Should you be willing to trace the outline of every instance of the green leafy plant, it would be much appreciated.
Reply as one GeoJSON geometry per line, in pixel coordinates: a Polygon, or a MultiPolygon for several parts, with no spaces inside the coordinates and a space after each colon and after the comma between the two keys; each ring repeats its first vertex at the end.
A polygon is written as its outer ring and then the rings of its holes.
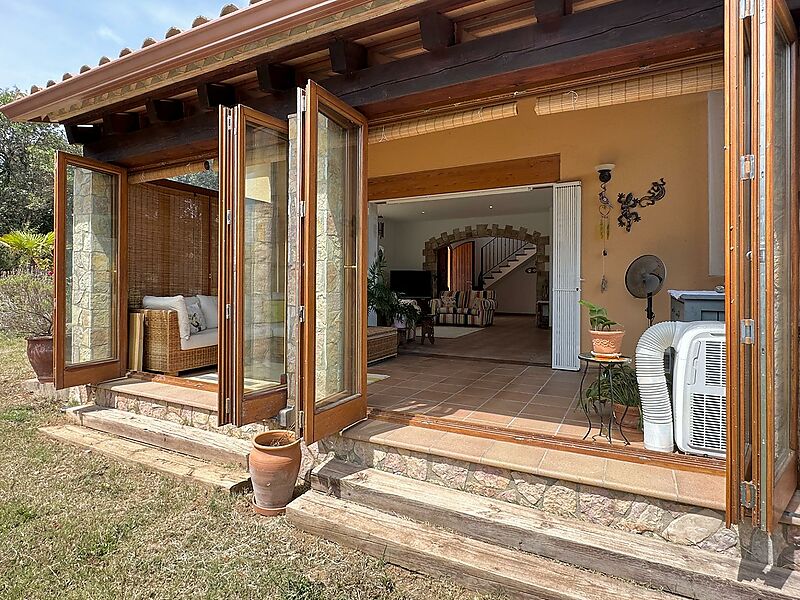
{"type": "Polygon", "coordinates": [[[53,308],[53,290],[52,277],[42,271],[17,271],[0,277],[0,330],[12,335],[23,337],[47,336],[52,334],[53,308]]]}
{"type": "Polygon", "coordinates": [[[585,300],[581,300],[578,302],[589,310],[590,329],[594,331],[605,331],[609,330],[614,326],[619,324],[608,317],[607,309],[594,304],[585,300]]]}
{"type": "Polygon", "coordinates": [[[419,320],[420,310],[413,304],[402,302],[399,296],[390,289],[386,277],[386,261],[382,251],[379,251],[377,258],[370,267],[368,272],[367,293],[367,302],[369,310],[374,310],[378,317],[378,322],[383,325],[390,326],[397,320],[403,321],[410,327],[414,326],[419,320]]]}
{"type": "Polygon", "coordinates": [[[44,233],[38,233],[27,230],[14,230],[0,237],[0,245],[8,248],[19,261],[19,266],[44,270],[52,268],[55,237],[54,232],[44,233]]]}
{"type": "MultiPolygon", "coordinates": [[[[635,369],[629,365],[621,364],[612,368],[613,390],[613,402],[628,407],[641,407],[641,399],[635,369]]],[[[580,399],[581,407],[585,408],[596,403],[603,404],[612,400],[611,385],[609,378],[604,376],[597,379],[590,384],[580,399]]],[[[641,415],[640,417],[640,429],[641,427],[641,415]]]]}

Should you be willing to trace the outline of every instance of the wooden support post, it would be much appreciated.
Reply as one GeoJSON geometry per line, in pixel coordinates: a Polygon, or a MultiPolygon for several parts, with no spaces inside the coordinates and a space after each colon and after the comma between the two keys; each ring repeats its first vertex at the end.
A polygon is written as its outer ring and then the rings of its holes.
{"type": "Polygon", "coordinates": [[[334,40],[329,47],[331,67],[334,72],[345,75],[351,75],[364,68],[368,65],[368,57],[366,48],[354,42],[347,40],[334,40]]]}
{"type": "Polygon", "coordinates": [[[442,14],[434,12],[424,14],[420,17],[419,22],[423,48],[428,51],[440,50],[454,45],[456,41],[455,28],[455,23],[442,14]]]}
{"type": "Polygon", "coordinates": [[[201,108],[208,110],[212,110],[216,109],[220,106],[232,107],[236,105],[237,101],[236,91],[235,87],[229,84],[213,83],[206,83],[200,85],[197,90],[198,98],[201,108]]]}
{"type": "Polygon", "coordinates": [[[103,133],[106,135],[113,135],[129,133],[140,129],[140,114],[133,112],[126,112],[124,113],[117,113],[107,114],[103,116],[103,133]]]}
{"type": "Polygon", "coordinates": [[[184,118],[185,112],[183,102],[179,100],[167,99],[155,99],[147,101],[146,108],[148,117],[152,123],[166,122],[175,121],[184,118]]]}
{"type": "Polygon", "coordinates": [[[264,63],[256,67],[260,90],[269,93],[283,92],[287,91],[296,86],[296,76],[294,68],[290,66],[281,64],[264,63]]]}
{"type": "Polygon", "coordinates": [[[67,141],[71,144],[85,144],[95,142],[101,139],[102,135],[102,126],[94,124],[96,125],[64,125],[67,141]]]}

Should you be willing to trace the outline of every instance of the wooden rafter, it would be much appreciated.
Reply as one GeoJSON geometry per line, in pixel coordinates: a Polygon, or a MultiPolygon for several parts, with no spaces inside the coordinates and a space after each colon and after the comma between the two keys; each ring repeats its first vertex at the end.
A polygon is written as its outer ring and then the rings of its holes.
{"type": "Polygon", "coordinates": [[[426,51],[434,51],[443,49],[452,46],[456,41],[455,23],[444,15],[436,12],[430,12],[421,16],[419,21],[422,46],[426,51]]]}

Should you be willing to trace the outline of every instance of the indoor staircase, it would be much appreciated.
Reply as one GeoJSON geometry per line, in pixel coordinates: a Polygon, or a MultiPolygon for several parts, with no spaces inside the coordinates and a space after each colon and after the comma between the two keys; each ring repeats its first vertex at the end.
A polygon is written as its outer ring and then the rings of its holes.
{"type": "Polygon", "coordinates": [[[537,253],[537,249],[534,244],[507,238],[495,237],[481,247],[481,269],[478,281],[483,281],[483,288],[488,289],[498,281],[516,269],[537,253]]]}
{"type": "Polygon", "coordinates": [[[44,427],[39,430],[49,437],[133,465],[203,486],[233,493],[249,490],[251,484],[248,469],[248,458],[251,445],[249,441],[220,433],[114,408],[107,408],[93,404],[67,409],[68,423],[44,427]]]}
{"type": "Polygon", "coordinates": [[[649,599],[691,598],[711,600],[786,600],[800,597],[800,573],[774,567],[770,569],[749,561],[662,541],[536,510],[332,459],[316,469],[312,475],[312,490],[293,501],[287,508],[287,519],[300,529],[362,551],[405,568],[433,576],[449,576],[463,586],[511,598],[539,598],[564,600],[649,599]]]}

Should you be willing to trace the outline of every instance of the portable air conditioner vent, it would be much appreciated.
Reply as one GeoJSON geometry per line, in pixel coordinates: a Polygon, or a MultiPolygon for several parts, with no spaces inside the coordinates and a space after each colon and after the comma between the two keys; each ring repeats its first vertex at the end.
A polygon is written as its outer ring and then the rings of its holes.
{"type": "Polygon", "coordinates": [[[673,394],[676,444],[681,451],[693,454],[725,457],[727,447],[726,410],[726,350],[724,324],[715,322],[698,322],[683,333],[676,347],[676,362],[673,385],[673,394]]]}

